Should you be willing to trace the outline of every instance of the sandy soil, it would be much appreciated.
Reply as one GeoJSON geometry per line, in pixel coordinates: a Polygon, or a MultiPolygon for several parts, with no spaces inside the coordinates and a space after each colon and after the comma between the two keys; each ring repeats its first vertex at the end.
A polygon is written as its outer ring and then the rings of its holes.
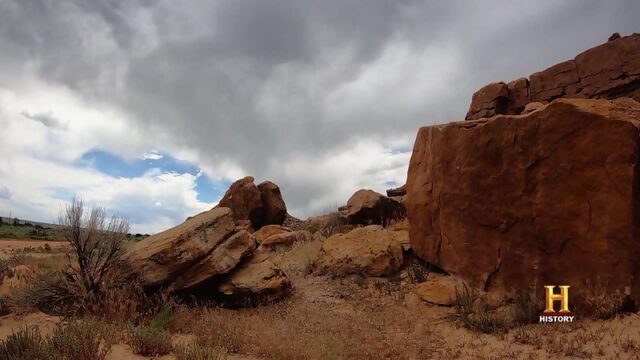
{"type": "MultiPolygon", "coordinates": [[[[231,340],[239,344],[229,359],[240,360],[278,358],[279,350],[290,354],[311,349],[312,358],[342,357],[342,351],[359,350],[352,358],[437,359],[640,359],[640,314],[626,314],[611,320],[592,320],[579,318],[574,324],[535,324],[524,326],[500,334],[481,334],[464,328],[452,318],[454,308],[437,306],[422,301],[415,292],[415,285],[410,280],[407,273],[401,273],[398,280],[351,277],[336,279],[306,275],[305,268],[320,246],[313,241],[279,253],[273,258],[292,278],[294,290],[291,297],[279,303],[252,308],[220,311],[186,307],[183,311],[182,327],[188,331],[174,329],[173,343],[193,341],[197,335],[215,336],[216,324],[225,326],[231,340]],[[260,341],[259,345],[243,343],[245,337],[260,341]]],[[[38,326],[45,334],[62,320],[58,317],[36,312],[24,315],[11,314],[0,317],[0,340],[24,326],[38,326]]],[[[133,354],[128,345],[116,344],[112,348],[108,358],[128,360],[149,358],[133,354]]],[[[0,243],[0,251],[42,246],[43,242],[3,239],[0,243]]],[[[20,267],[13,278],[6,278],[0,289],[0,294],[4,294],[23,279],[28,279],[30,270],[20,267]]],[[[37,253],[52,258],[60,254],[37,253]]],[[[176,359],[172,354],[157,359],[176,359]]],[[[61,243],[49,242],[52,247],[61,243]]]]}
{"type": "Polygon", "coordinates": [[[31,248],[36,249],[41,248],[48,244],[54,251],[63,249],[68,247],[67,242],[53,241],[31,240],[14,239],[4,238],[0,238],[0,255],[12,254],[19,250],[23,250],[31,248]]]}

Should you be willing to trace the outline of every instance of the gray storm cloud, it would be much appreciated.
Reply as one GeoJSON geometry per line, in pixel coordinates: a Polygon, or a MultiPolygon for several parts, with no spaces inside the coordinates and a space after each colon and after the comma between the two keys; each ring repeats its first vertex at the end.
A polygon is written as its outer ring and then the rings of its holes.
{"type": "Polygon", "coordinates": [[[113,107],[127,114],[131,127],[142,129],[141,133],[171,138],[171,146],[194,149],[202,166],[214,175],[227,175],[221,169],[230,164],[260,179],[271,179],[280,184],[291,208],[308,213],[344,200],[358,186],[378,186],[388,180],[402,182],[407,163],[391,156],[388,161],[377,161],[383,152],[410,148],[418,126],[462,119],[473,91],[486,83],[525,76],[605,41],[612,32],[631,33],[638,30],[639,1],[624,1],[452,2],[430,1],[215,1],[55,1],[1,0],[0,9],[0,86],[20,87],[24,74],[72,89],[90,103],[113,107]],[[373,179],[375,173],[387,173],[395,179],[373,179]],[[363,149],[355,159],[345,155],[356,148],[363,149]],[[380,144],[379,148],[357,146],[364,143],[380,144]],[[341,157],[347,166],[331,166],[341,157]],[[365,162],[367,166],[348,166],[349,162],[365,162]],[[355,176],[343,187],[335,185],[355,176]],[[318,197],[325,201],[310,205],[318,197]],[[305,177],[300,173],[319,172],[305,177]]]}

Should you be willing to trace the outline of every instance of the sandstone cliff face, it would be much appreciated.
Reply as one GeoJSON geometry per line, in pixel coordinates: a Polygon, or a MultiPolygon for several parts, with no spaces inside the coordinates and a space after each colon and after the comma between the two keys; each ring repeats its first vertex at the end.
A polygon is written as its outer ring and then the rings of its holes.
{"type": "Polygon", "coordinates": [[[612,290],[622,290],[631,285],[633,298],[639,299],[638,272],[639,252],[638,213],[639,167],[640,104],[630,99],[608,100],[560,99],[527,115],[505,116],[421,128],[417,136],[408,172],[407,189],[407,213],[410,224],[410,245],[419,256],[485,290],[528,291],[530,287],[548,284],[571,284],[578,291],[587,279],[598,279],[612,290]]]}
{"type": "Polygon", "coordinates": [[[573,59],[552,66],[547,69],[530,75],[528,79],[523,78],[507,83],[500,82],[487,85],[479,90],[473,95],[472,100],[466,119],[471,120],[502,114],[520,114],[529,101],[546,103],[558,98],[566,97],[573,98],[600,98],[611,99],[621,97],[631,97],[640,102],[640,33],[624,37],[612,37],[611,41],[588,50],[580,54],[573,59]]]}

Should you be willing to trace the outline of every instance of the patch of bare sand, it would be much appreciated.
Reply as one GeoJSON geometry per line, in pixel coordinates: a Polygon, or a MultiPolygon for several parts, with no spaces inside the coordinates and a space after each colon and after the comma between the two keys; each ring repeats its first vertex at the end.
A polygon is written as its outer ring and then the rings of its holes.
{"type": "Polygon", "coordinates": [[[22,239],[0,238],[0,258],[8,258],[19,253],[22,254],[29,253],[30,256],[37,257],[47,257],[53,255],[52,253],[58,253],[58,254],[68,248],[68,244],[66,242],[58,241],[28,240],[22,239]],[[39,251],[44,251],[47,246],[50,248],[44,252],[39,251]]]}
{"type": "Polygon", "coordinates": [[[0,339],[4,339],[12,333],[25,328],[35,326],[39,328],[43,335],[48,334],[61,320],[61,318],[56,316],[50,315],[40,312],[31,313],[22,315],[10,314],[0,317],[0,339]]]}

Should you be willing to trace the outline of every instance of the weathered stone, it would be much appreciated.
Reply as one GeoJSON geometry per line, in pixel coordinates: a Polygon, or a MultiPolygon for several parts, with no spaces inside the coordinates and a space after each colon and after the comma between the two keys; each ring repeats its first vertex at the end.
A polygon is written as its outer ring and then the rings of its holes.
{"type": "Polygon", "coordinates": [[[524,78],[513,81],[507,85],[507,96],[501,83],[495,83],[487,85],[476,92],[473,97],[466,118],[468,120],[474,120],[499,114],[519,114],[524,108],[527,100],[546,103],[558,98],[603,98],[610,99],[628,97],[640,102],[640,33],[622,37],[614,33],[608,42],[590,49],[580,54],[573,59],[552,66],[545,70],[530,75],[528,84],[524,78]]]}
{"type": "Polygon", "coordinates": [[[214,277],[228,272],[236,266],[241,260],[245,258],[253,252],[257,246],[255,238],[248,232],[243,230],[234,234],[219,245],[203,259],[196,264],[188,268],[175,279],[171,285],[171,290],[179,290],[195,288],[205,283],[214,277]]]}
{"type": "Polygon", "coordinates": [[[407,207],[412,249],[422,258],[450,273],[458,275],[476,287],[487,290],[528,291],[535,284],[570,284],[579,294],[587,279],[599,278],[612,291],[631,286],[632,296],[640,298],[639,254],[638,187],[640,104],[631,100],[558,99],[540,110],[521,116],[502,116],[471,122],[461,122],[421,128],[416,139],[408,173],[407,188],[407,207]]]}
{"type": "Polygon", "coordinates": [[[223,207],[229,207],[232,211],[234,220],[250,220],[256,229],[261,227],[264,223],[264,212],[261,197],[261,193],[254,183],[254,177],[248,176],[234,182],[225,193],[218,206],[223,207]]]}
{"type": "Polygon", "coordinates": [[[456,294],[462,294],[464,290],[464,282],[453,276],[434,273],[429,273],[427,280],[424,282],[416,285],[416,291],[422,300],[438,305],[449,306],[454,305],[456,298],[456,294]]]}
{"type": "Polygon", "coordinates": [[[509,91],[507,85],[503,82],[498,82],[496,83],[492,83],[485,86],[473,94],[472,101],[465,119],[476,119],[493,116],[497,114],[501,114],[505,112],[509,100],[509,91]]]}
{"type": "Polygon", "coordinates": [[[507,108],[505,112],[507,114],[519,114],[531,100],[531,97],[529,91],[529,80],[526,78],[522,78],[509,82],[507,85],[509,97],[507,108]]]}
{"type": "Polygon", "coordinates": [[[261,194],[261,199],[263,208],[264,220],[264,224],[273,224],[282,225],[287,216],[287,209],[279,188],[276,184],[270,181],[266,181],[259,184],[258,188],[261,194]]]}
{"type": "Polygon", "coordinates": [[[218,287],[218,291],[228,296],[238,297],[239,296],[267,296],[273,300],[285,294],[287,290],[291,287],[291,282],[286,274],[265,256],[255,258],[251,258],[244,262],[227,276],[218,287]]]}
{"type": "Polygon", "coordinates": [[[578,72],[581,79],[580,83],[582,87],[581,96],[585,97],[614,98],[628,96],[640,101],[640,53],[640,34],[634,34],[590,49],[578,55],[575,59],[578,68],[578,72]]]}
{"type": "Polygon", "coordinates": [[[388,197],[398,197],[406,195],[406,184],[397,188],[387,189],[386,192],[388,197]]]}
{"type": "Polygon", "coordinates": [[[347,211],[346,216],[351,224],[386,224],[389,220],[403,218],[405,214],[403,205],[396,201],[371,190],[365,189],[356,191],[347,202],[347,211]]]}
{"type": "Polygon", "coordinates": [[[147,286],[167,284],[182,272],[202,259],[221,243],[233,232],[235,227],[230,208],[218,207],[209,211],[196,215],[180,225],[149,237],[135,244],[124,257],[139,274],[143,284],[147,286]]]}
{"type": "Polygon", "coordinates": [[[403,260],[402,249],[400,243],[394,236],[393,232],[388,231],[377,225],[355,229],[345,234],[336,234],[326,240],[313,264],[313,270],[321,274],[341,275],[352,274],[365,274],[371,276],[382,276],[389,275],[395,272],[402,266],[403,260]]]}
{"type": "Polygon", "coordinates": [[[554,65],[545,70],[530,75],[530,88],[532,101],[544,101],[552,99],[563,94],[563,89],[572,84],[578,83],[580,79],[577,70],[575,61],[569,60],[564,62],[554,65]]]}
{"type": "Polygon", "coordinates": [[[273,235],[285,233],[293,231],[290,228],[279,225],[266,225],[261,228],[253,234],[258,242],[258,243],[262,244],[265,239],[273,235]]]}
{"type": "Polygon", "coordinates": [[[543,103],[539,102],[532,102],[528,104],[527,104],[522,112],[522,114],[527,114],[534,111],[538,110],[544,107],[545,106],[543,103]]]}
{"type": "Polygon", "coordinates": [[[264,246],[291,245],[295,243],[304,242],[309,242],[313,240],[313,236],[309,231],[303,230],[299,230],[297,231],[285,232],[277,234],[272,235],[262,240],[261,244],[264,246]]]}

